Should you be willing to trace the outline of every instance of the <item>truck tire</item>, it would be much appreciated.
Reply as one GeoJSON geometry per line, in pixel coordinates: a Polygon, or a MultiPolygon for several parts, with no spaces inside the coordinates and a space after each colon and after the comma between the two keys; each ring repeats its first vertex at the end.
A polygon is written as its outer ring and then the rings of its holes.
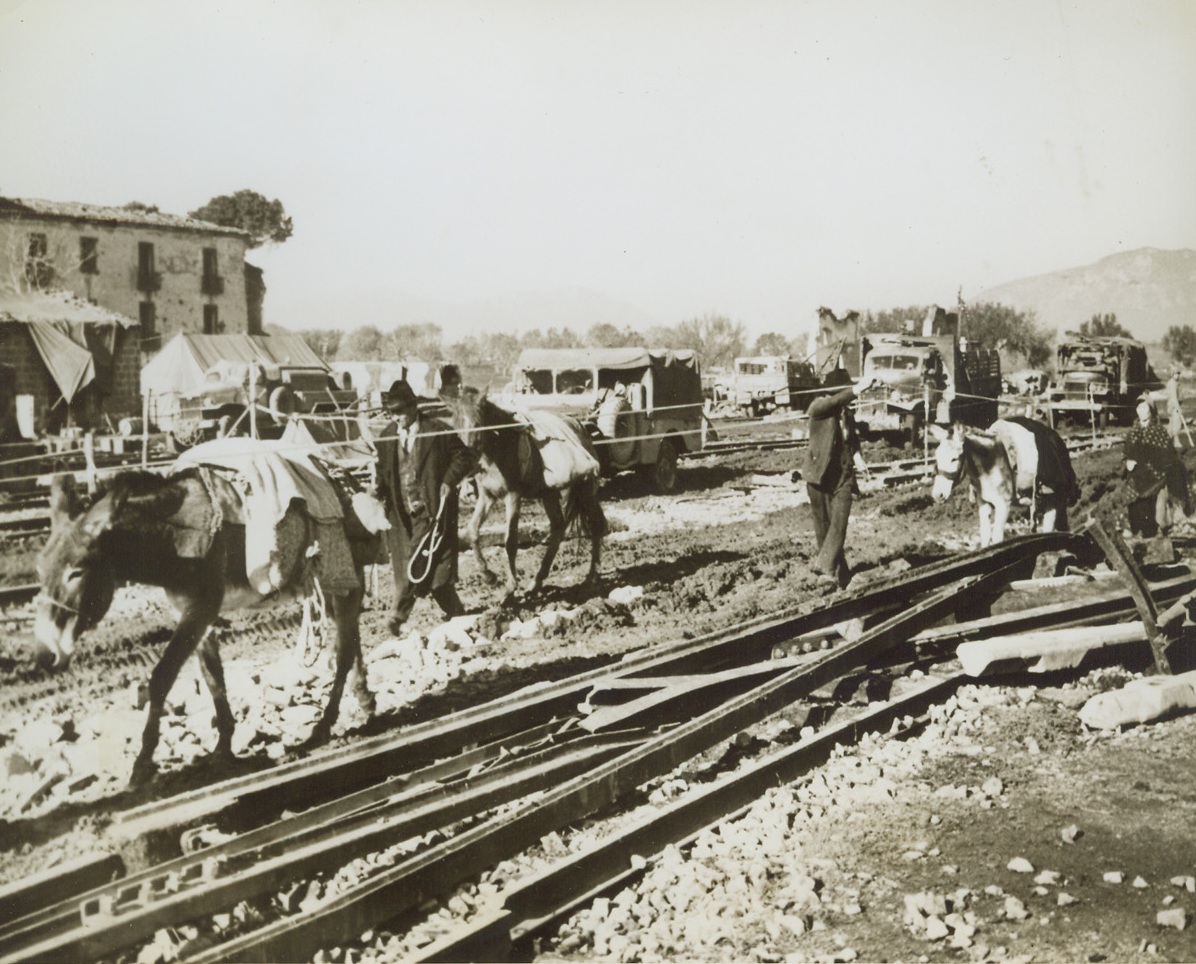
{"type": "Polygon", "coordinates": [[[656,462],[651,467],[650,477],[655,488],[661,493],[670,493],[675,489],[677,482],[677,462],[678,454],[675,445],[671,440],[666,438],[661,443],[658,450],[656,462]]]}
{"type": "Polygon", "coordinates": [[[294,394],[288,386],[280,385],[271,391],[268,400],[267,407],[272,417],[278,422],[282,422],[295,412],[296,402],[294,394]]]}

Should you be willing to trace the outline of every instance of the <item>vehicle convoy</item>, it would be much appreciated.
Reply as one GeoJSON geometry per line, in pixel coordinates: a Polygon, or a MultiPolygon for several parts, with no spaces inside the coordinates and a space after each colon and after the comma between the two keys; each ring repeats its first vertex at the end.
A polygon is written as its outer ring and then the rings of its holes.
{"type": "Polygon", "coordinates": [[[1057,348],[1055,383],[1048,393],[1047,403],[1052,424],[1080,422],[1101,427],[1111,424],[1129,424],[1133,421],[1135,402],[1139,394],[1160,390],[1163,385],[1147,360],[1143,343],[1123,337],[1089,336],[1067,331],[1057,348]]]}
{"type": "Polygon", "coordinates": [[[787,407],[793,410],[805,410],[819,384],[813,364],[787,355],[736,357],[731,391],[734,404],[749,415],[756,416],[768,410],[787,407]]]}
{"type": "Polygon", "coordinates": [[[279,438],[292,415],[329,415],[347,412],[359,399],[347,374],[338,376],[326,368],[221,360],[207,370],[202,390],[193,397],[181,399],[172,432],[177,442],[189,445],[204,440],[234,434],[247,435],[254,425],[258,438],[279,438]],[[252,399],[255,409],[251,417],[249,407],[252,399]]]}
{"type": "Polygon", "coordinates": [[[1002,386],[999,353],[994,349],[983,349],[969,343],[959,333],[959,316],[932,306],[923,322],[920,335],[912,332],[913,324],[907,322],[907,332],[870,333],[861,337],[861,376],[874,378],[875,386],[864,393],[856,403],[856,422],[862,437],[898,436],[907,444],[918,444],[928,424],[947,426],[954,421],[985,428],[997,418],[997,402],[1002,386]]]}
{"type": "Polygon", "coordinates": [[[579,417],[594,441],[604,475],[635,469],[663,492],[676,487],[678,455],[702,450],[706,437],[700,365],[693,351],[630,347],[573,349],[525,349],[519,357],[511,384],[501,400],[517,411],[546,409],[579,417]]]}

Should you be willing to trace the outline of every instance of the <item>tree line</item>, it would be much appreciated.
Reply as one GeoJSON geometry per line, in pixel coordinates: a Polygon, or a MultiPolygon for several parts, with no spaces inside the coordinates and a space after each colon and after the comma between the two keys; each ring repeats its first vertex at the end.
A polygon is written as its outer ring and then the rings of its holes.
{"type": "MultiPolygon", "coordinates": [[[[805,360],[812,352],[809,331],[767,332],[750,341],[744,324],[714,312],[669,326],[659,325],[642,330],[602,322],[583,332],[564,327],[533,328],[520,334],[505,332],[486,332],[447,342],[440,326],[431,323],[401,324],[388,331],[369,325],[346,331],[328,328],[303,330],[298,332],[325,361],[417,359],[431,363],[450,361],[467,366],[485,365],[510,372],[522,350],[532,348],[652,347],[694,350],[704,370],[731,369],[737,357],[752,355],[787,355],[805,360]]],[[[1033,312],[1022,312],[1003,305],[983,303],[963,306],[961,328],[969,340],[1000,349],[1011,367],[1043,367],[1052,359],[1055,334],[1039,325],[1033,312]]],[[[917,326],[933,306],[914,305],[877,312],[868,311],[860,315],[861,332],[898,331],[908,321],[917,326]]],[[[1089,333],[1106,333],[1106,325],[1089,333]]]]}

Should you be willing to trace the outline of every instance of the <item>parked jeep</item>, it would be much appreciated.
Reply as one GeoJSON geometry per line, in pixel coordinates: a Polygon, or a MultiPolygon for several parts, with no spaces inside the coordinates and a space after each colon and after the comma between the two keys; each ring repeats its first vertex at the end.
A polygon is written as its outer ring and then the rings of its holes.
{"type": "Polygon", "coordinates": [[[227,360],[218,362],[207,371],[203,388],[196,396],[182,399],[172,434],[177,442],[184,445],[227,435],[248,435],[253,426],[259,438],[280,438],[290,416],[338,414],[354,407],[358,397],[347,375],[338,376],[326,368],[282,366],[227,360]],[[256,410],[251,417],[249,409],[251,391],[256,410]]]}
{"type": "Polygon", "coordinates": [[[553,349],[527,349],[520,354],[512,383],[501,399],[517,410],[546,409],[578,416],[594,440],[604,475],[635,469],[663,492],[676,488],[678,455],[702,450],[706,437],[700,365],[692,350],[629,348],[553,349]]]}

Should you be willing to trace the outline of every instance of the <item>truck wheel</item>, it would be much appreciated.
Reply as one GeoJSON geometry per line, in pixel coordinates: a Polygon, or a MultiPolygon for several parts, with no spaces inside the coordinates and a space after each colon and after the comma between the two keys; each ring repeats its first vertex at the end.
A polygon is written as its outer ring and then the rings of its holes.
{"type": "Polygon", "coordinates": [[[282,385],[273,389],[269,396],[267,406],[271,415],[279,422],[285,421],[287,417],[294,413],[296,408],[296,402],[294,394],[288,386],[282,385]]]}
{"type": "Polygon", "coordinates": [[[671,492],[675,489],[677,481],[677,451],[673,442],[667,438],[661,441],[656,461],[651,470],[651,480],[658,491],[665,493],[671,492]]]}

